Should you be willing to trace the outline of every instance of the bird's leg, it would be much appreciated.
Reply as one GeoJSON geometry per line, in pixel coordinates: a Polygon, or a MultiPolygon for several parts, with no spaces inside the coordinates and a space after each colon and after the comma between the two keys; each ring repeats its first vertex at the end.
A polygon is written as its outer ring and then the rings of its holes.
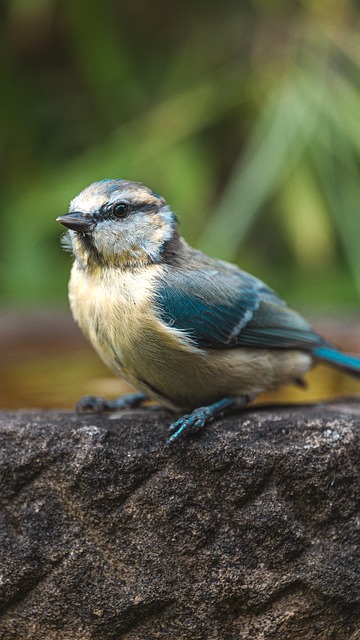
{"type": "Polygon", "coordinates": [[[148,399],[144,393],[138,392],[136,393],[128,394],[112,400],[108,400],[102,397],[86,396],[80,399],[75,406],[75,411],[78,413],[83,413],[90,412],[97,413],[113,411],[129,408],[135,408],[141,405],[144,401],[148,399]]]}
{"type": "Polygon", "coordinates": [[[196,409],[190,414],[186,415],[179,419],[170,426],[169,430],[172,435],[170,437],[167,441],[167,444],[171,443],[183,435],[196,432],[203,428],[207,424],[216,418],[235,406],[238,408],[243,408],[254,398],[250,396],[243,396],[241,397],[231,397],[225,398],[211,405],[196,409]]]}

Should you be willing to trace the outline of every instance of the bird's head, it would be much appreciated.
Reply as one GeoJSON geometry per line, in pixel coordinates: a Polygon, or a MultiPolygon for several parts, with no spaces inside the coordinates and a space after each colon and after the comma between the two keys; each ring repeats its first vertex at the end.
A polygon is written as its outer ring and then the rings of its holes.
{"type": "Polygon", "coordinates": [[[56,219],[68,229],[64,244],[71,249],[77,259],[85,266],[115,266],[127,268],[135,268],[146,264],[159,262],[167,245],[176,235],[176,218],[163,198],[148,188],[138,183],[119,179],[96,182],[87,187],[71,201],[68,213],[56,219]]]}

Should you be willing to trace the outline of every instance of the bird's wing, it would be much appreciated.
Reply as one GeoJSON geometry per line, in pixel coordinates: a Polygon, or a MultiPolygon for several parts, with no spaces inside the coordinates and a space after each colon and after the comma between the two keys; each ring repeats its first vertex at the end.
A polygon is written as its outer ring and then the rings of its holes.
{"type": "Polygon", "coordinates": [[[155,302],[161,320],[166,324],[184,332],[198,347],[210,349],[221,349],[241,347],[270,348],[290,348],[310,350],[324,343],[320,337],[316,335],[310,326],[299,314],[292,310],[270,289],[258,279],[224,262],[215,260],[210,264],[192,269],[186,268],[168,270],[158,284],[155,302]]]}

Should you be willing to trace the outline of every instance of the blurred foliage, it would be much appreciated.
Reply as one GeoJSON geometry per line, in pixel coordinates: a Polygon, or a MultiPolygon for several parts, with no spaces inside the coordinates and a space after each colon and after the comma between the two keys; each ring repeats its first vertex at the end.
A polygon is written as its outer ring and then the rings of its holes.
{"type": "Polygon", "coordinates": [[[247,0],[242,2],[202,0],[187,5],[139,0],[124,4],[111,0],[7,0],[0,9],[1,83],[1,236],[0,292],[4,301],[34,301],[65,298],[70,263],[57,244],[60,230],[54,219],[67,210],[68,201],[90,182],[107,177],[119,177],[141,181],[163,195],[180,217],[183,233],[188,240],[213,255],[237,262],[268,282],[295,305],[323,308],[356,304],[360,294],[360,180],[360,10],[356,0],[325,1],[247,0]]]}

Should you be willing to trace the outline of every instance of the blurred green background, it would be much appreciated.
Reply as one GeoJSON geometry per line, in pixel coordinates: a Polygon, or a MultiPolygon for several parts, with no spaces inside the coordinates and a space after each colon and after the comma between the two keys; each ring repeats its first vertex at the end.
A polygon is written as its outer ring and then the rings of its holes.
{"type": "Polygon", "coordinates": [[[356,313],[360,295],[360,37],[360,7],[355,0],[319,1],[257,0],[197,0],[188,4],[143,0],[121,3],[114,0],[6,0],[0,8],[1,84],[1,169],[0,300],[3,310],[67,307],[67,284],[71,260],[59,247],[60,228],[54,219],[67,210],[69,200],[92,181],[112,176],[141,181],[163,195],[179,217],[183,234],[189,242],[213,255],[233,261],[265,280],[293,305],[311,316],[356,313]]]}
{"type": "Polygon", "coordinates": [[[1,25],[1,103],[3,130],[1,149],[1,291],[4,301],[64,300],[70,260],[58,247],[60,229],[53,219],[67,210],[69,200],[90,182],[106,177],[119,177],[142,181],[163,194],[180,217],[183,232],[188,240],[214,255],[237,261],[267,280],[293,303],[323,307],[357,304],[360,293],[360,48],[358,3],[346,0],[309,2],[267,1],[198,1],[188,5],[138,0],[124,4],[113,0],[8,0],[1,25]]]}

